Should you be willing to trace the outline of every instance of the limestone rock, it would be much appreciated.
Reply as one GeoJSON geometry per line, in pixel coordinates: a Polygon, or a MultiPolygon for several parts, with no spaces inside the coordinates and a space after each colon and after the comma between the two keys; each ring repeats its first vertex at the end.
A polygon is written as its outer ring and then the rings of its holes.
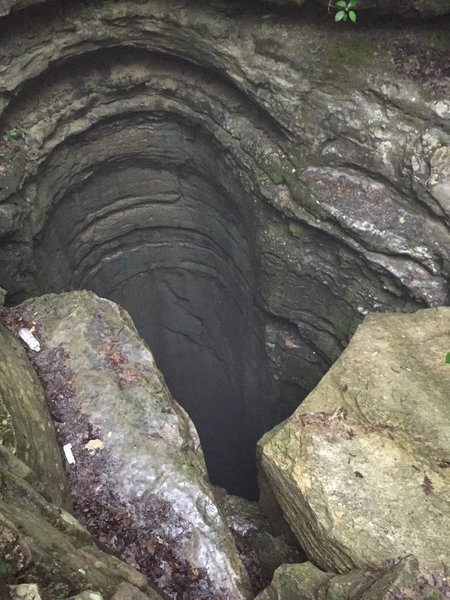
{"type": "MultiPolygon", "coordinates": [[[[450,257],[447,170],[449,139],[448,23],[444,20],[403,21],[400,28],[390,20],[361,27],[341,27],[334,23],[325,5],[317,7],[323,17],[311,15],[314,0],[294,12],[248,1],[236,12],[236,2],[174,0],[73,2],[25,7],[4,17],[0,65],[0,109],[2,116],[0,175],[0,283],[7,291],[10,304],[35,294],[88,288],[123,305],[132,315],[142,336],[148,341],[176,399],[187,408],[196,423],[216,484],[229,488],[239,476],[239,493],[255,496],[253,450],[257,438],[274,423],[288,416],[337,358],[367,311],[408,311],[447,303],[450,257]],[[206,420],[204,406],[212,407],[206,420]]],[[[382,9],[419,7],[419,0],[374,2],[382,9]]],[[[438,0],[426,0],[422,8],[438,7],[438,0]]],[[[20,3],[2,0],[5,12],[20,3]]]]}
{"type": "Polygon", "coordinates": [[[114,303],[100,298],[91,292],[75,292],[59,295],[49,295],[29,300],[17,308],[26,320],[33,318],[42,351],[33,355],[33,362],[44,385],[52,414],[57,424],[60,446],[70,444],[76,463],[65,465],[76,515],[104,543],[124,559],[143,570],[159,588],[173,594],[181,590],[199,598],[230,596],[236,599],[248,597],[248,580],[231,535],[215,503],[208,480],[197,433],[187,415],[172,398],[148,348],[138,335],[128,314],[114,303]]]}
{"type": "Polygon", "coordinates": [[[128,583],[124,582],[119,585],[116,591],[111,600],[161,600],[161,597],[155,591],[149,590],[145,593],[128,583]]]}
{"type": "MultiPolygon", "coordinates": [[[[359,0],[357,10],[363,10],[370,9],[372,14],[400,14],[408,16],[434,16],[448,14],[450,10],[447,0],[359,0]]],[[[263,0],[274,4],[281,5],[302,6],[306,0],[263,0]]],[[[319,0],[326,6],[330,5],[327,0],[319,0]]],[[[314,0],[309,0],[310,5],[314,4],[314,0]]]]}
{"type": "Polygon", "coordinates": [[[1,324],[2,318],[16,331],[22,326],[19,320],[14,322],[8,321],[7,308],[0,311],[0,397],[11,418],[15,437],[16,455],[27,464],[36,476],[36,484],[41,492],[55,504],[69,508],[70,504],[54,426],[49,413],[42,387],[21,343],[17,337],[11,335],[1,324]]]}
{"type": "Polygon", "coordinates": [[[25,538],[18,530],[13,523],[0,514],[0,577],[5,578],[15,575],[27,567],[31,560],[31,552],[28,544],[25,538]]]}
{"type": "Polygon", "coordinates": [[[144,575],[115,557],[99,550],[90,534],[71,514],[45,500],[22,476],[27,470],[27,466],[17,467],[20,462],[17,458],[11,461],[4,460],[3,455],[0,464],[0,521],[1,525],[0,546],[0,576],[9,580],[19,571],[38,585],[44,598],[65,598],[71,593],[81,592],[86,589],[95,589],[109,598],[123,581],[128,582],[142,590],[147,590],[147,581],[144,575]]]}
{"type": "Polygon", "coordinates": [[[0,16],[3,16],[15,11],[20,10],[30,5],[37,4],[42,2],[45,0],[0,0],[0,16]]]}
{"type": "Polygon", "coordinates": [[[331,579],[332,575],[322,572],[309,562],[300,564],[282,565],[276,570],[271,585],[258,595],[255,600],[316,600],[316,593],[331,579]]]}
{"type": "Polygon", "coordinates": [[[449,402],[450,370],[444,359],[450,346],[450,308],[420,310],[412,315],[388,314],[370,314],[358,329],[348,347],[319,384],[291,417],[261,439],[262,466],[287,520],[310,558],[324,570],[346,571],[355,568],[380,569],[387,560],[414,554],[425,573],[443,572],[450,561],[450,481],[449,477],[450,453],[449,402]]]}
{"type": "Polygon", "coordinates": [[[8,600],[42,600],[39,590],[38,586],[34,584],[21,584],[14,586],[9,586],[10,599],[9,597],[8,600]]]}
{"type": "MultiPolygon", "coordinates": [[[[447,0],[359,0],[358,9],[371,9],[371,12],[385,14],[404,14],[408,16],[434,16],[448,14],[450,11],[447,0]]],[[[31,5],[44,2],[46,0],[0,0],[0,16],[19,10],[31,5]]],[[[262,0],[270,4],[286,6],[287,5],[299,7],[304,5],[307,0],[262,0]]],[[[324,5],[328,6],[327,0],[320,0],[324,5]]],[[[313,4],[315,0],[309,0],[309,4],[313,4]]]]}
{"type": "Polygon", "coordinates": [[[254,590],[259,591],[266,586],[271,579],[275,570],[283,563],[294,563],[305,559],[304,553],[299,547],[291,531],[280,533],[277,529],[277,523],[273,524],[271,519],[263,513],[259,504],[240,497],[227,494],[225,490],[218,488],[214,488],[215,497],[225,516],[227,523],[235,538],[240,554],[249,574],[254,590]]]}
{"type": "Polygon", "coordinates": [[[88,590],[86,590],[68,599],[69,600],[104,600],[102,595],[96,592],[88,590]]]}
{"type": "Polygon", "coordinates": [[[448,594],[450,590],[450,581],[447,577],[435,580],[429,580],[421,574],[417,560],[413,557],[407,557],[397,564],[390,567],[383,572],[374,572],[357,570],[341,575],[323,572],[309,562],[295,565],[283,565],[277,570],[270,586],[257,596],[256,600],[388,600],[394,598],[407,598],[411,600],[443,600],[448,594]]]}
{"type": "MultiPolygon", "coordinates": [[[[357,10],[364,10],[368,9],[373,14],[398,14],[411,17],[428,17],[440,15],[444,15],[450,13],[450,7],[447,0],[359,0],[357,10]]],[[[321,0],[322,4],[329,4],[325,0],[321,0]]]]}

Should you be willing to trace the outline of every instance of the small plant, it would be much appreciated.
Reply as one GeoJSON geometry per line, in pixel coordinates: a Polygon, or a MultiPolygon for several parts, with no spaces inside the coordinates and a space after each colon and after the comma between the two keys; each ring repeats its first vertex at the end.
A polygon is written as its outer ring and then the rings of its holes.
{"type": "Polygon", "coordinates": [[[450,364],[450,352],[448,353],[447,354],[445,358],[445,363],[450,364]]]}
{"type": "Polygon", "coordinates": [[[8,130],[3,133],[3,138],[4,142],[8,143],[15,140],[22,140],[26,138],[28,131],[26,128],[13,128],[9,130],[8,130]]]}
{"type": "Polygon", "coordinates": [[[339,9],[335,15],[335,22],[351,20],[354,24],[357,19],[356,11],[352,10],[356,7],[358,0],[338,0],[335,5],[335,9],[339,9]]]}

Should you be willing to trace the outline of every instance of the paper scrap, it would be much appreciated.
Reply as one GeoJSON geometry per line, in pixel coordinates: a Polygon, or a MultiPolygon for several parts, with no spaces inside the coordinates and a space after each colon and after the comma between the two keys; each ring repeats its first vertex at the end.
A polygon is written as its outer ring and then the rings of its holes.
{"type": "Polygon", "coordinates": [[[64,444],[63,448],[66,458],[69,464],[75,464],[75,459],[72,450],[72,445],[73,444],[69,443],[65,445],[64,444]]]}

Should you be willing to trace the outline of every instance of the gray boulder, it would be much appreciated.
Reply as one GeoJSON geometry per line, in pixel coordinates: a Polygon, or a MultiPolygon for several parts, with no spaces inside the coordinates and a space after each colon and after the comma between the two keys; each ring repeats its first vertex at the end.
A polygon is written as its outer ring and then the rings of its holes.
{"type": "Polygon", "coordinates": [[[444,572],[450,561],[450,482],[449,478],[450,456],[450,366],[444,362],[450,347],[450,308],[420,310],[414,314],[370,314],[358,329],[348,347],[316,388],[289,419],[264,436],[260,442],[263,469],[286,518],[311,560],[324,569],[342,572],[357,568],[380,569],[386,561],[414,553],[424,571],[432,574],[444,572]]]}
{"type": "Polygon", "coordinates": [[[437,579],[429,580],[421,574],[417,560],[413,557],[408,557],[395,565],[388,566],[383,572],[374,572],[357,570],[341,575],[322,572],[310,562],[292,565],[283,565],[277,570],[270,586],[257,596],[256,600],[408,600],[443,600],[450,591],[450,583],[448,579],[437,579]]]}
{"type": "Polygon", "coordinates": [[[161,589],[172,595],[180,590],[199,598],[248,598],[249,582],[231,535],[216,505],[208,479],[197,433],[186,413],[172,398],[148,348],[139,336],[128,314],[116,304],[98,297],[91,292],[74,292],[31,299],[17,308],[25,321],[33,319],[36,325],[35,334],[43,348],[32,357],[47,394],[61,446],[70,445],[76,463],[66,465],[66,473],[69,481],[76,515],[107,547],[144,572],[161,589]]]}

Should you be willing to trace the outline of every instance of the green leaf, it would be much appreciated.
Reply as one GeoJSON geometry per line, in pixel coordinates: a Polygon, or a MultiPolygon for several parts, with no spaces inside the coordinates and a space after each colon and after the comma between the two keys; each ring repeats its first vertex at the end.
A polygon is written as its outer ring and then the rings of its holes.
{"type": "Polygon", "coordinates": [[[349,9],[354,8],[357,4],[358,0],[349,0],[347,4],[347,8],[349,9]]]}
{"type": "Polygon", "coordinates": [[[336,3],[336,7],[345,9],[347,7],[347,3],[346,0],[338,0],[336,3]]]}
{"type": "Polygon", "coordinates": [[[356,22],[357,18],[357,16],[355,12],[353,11],[349,11],[348,16],[350,20],[354,23],[356,22]]]}
{"type": "Polygon", "coordinates": [[[337,22],[342,20],[346,20],[347,18],[347,16],[345,12],[341,10],[342,11],[338,11],[335,16],[335,21],[337,22]]]}
{"type": "Polygon", "coordinates": [[[450,364],[450,352],[448,353],[447,354],[445,359],[445,363],[450,364]]]}

